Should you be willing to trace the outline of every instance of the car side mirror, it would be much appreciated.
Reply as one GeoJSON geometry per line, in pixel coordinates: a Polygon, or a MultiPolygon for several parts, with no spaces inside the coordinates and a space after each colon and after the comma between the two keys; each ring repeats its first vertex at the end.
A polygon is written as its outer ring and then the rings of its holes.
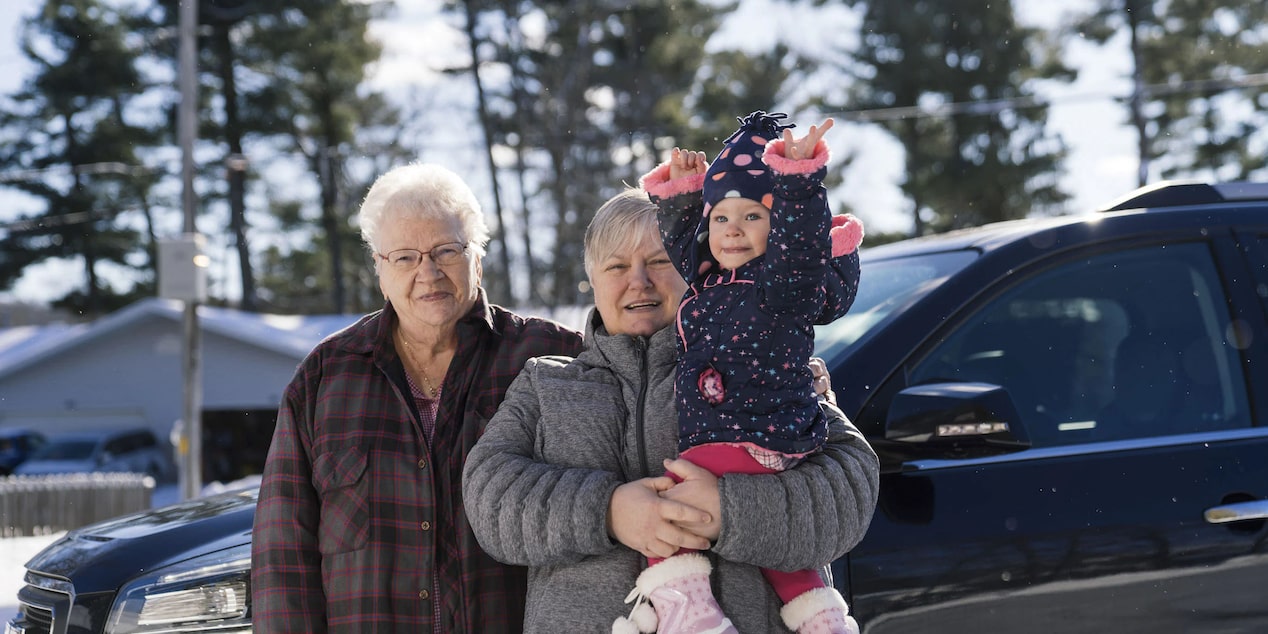
{"type": "Polygon", "coordinates": [[[896,394],[889,405],[884,440],[879,450],[903,461],[919,459],[951,459],[992,456],[1021,451],[1030,447],[1029,438],[1016,407],[1006,389],[998,385],[973,382],[948,382],[920,385],[907,388],[896,394]]]}
{"type": "Polygon", "coordinates": [[[97,465],[103,465],[109,462],[115,458],[112,453],[108,451],[102,451],[99,455],[97,459],[97,465]]]}

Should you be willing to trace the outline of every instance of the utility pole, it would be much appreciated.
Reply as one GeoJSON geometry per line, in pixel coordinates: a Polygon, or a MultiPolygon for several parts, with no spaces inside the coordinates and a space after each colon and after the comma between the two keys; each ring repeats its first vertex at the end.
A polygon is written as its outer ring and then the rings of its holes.
{"type": "MultiPolygon", "coordinates": [[[[197,48],[198,0],[179,0],[179,86],[181,95],[178,113],[178,135],[181,148],[182,206],[184,217],[183,230],[186,237],[196,237],[196,199],[194,189],[194,145],[197,133],[197,48]]],[[[181,470],[181,498],[187,500],[198,496],[202,487],[202,424],[201,417],[202,395],[201,370],[201,338],[197,310],[200,301],[195,297],[185,300],[183,327],[184,414],[179,447],[181,470]]]]}

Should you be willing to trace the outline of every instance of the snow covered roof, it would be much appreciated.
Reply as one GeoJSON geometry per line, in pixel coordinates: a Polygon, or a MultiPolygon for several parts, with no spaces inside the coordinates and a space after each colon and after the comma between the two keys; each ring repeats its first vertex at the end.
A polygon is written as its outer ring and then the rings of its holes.
{"type": "MultiPolygon", "coordinates": [[[[17,327],[0,329],[0,378],[30,364],[118,332],[144,320],[157,317],[182,323],[185,305],[180,301],[152,298],[139,301],[91,323],[17,327]]],[[[325,337],[357,321],[362,314],[308,315],[287,315],[263,314],[209,306],[198,306],[199,325],[204,330],[295,358],[297,362],[325,337]]],[[[577,330],[583,330],[588,305],[555,309],[515,309],[518,314],[551,318],[577,330]]]]}
{"type": "MultiPolygon", "coordinates": [[[[91,323],[75,324],[57,324],[0,329],[0,378],[36,361],[50,357],[120,331],[134,324],[156,317],[182,323],[184,316],[184,304],[178,301],[153,298],[139,301],[91,323]]],[[[298,361],[323,338],[355,322],[363,315],[271,315],[207,306],[198,306],[199,325],[204,332],[210,332],[293,357],[298,361]]]]}

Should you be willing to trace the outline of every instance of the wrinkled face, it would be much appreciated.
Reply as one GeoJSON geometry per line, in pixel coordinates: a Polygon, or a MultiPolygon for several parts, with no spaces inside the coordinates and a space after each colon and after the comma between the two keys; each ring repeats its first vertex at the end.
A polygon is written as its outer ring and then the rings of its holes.
{"type": "Polygon", "coordinates": [[[710,211],[708,240],[710,251],[722,268],[732,270],[765,253],[770,229],[770,210],[759,202],[743,198],[727,198],[718,202],[710,211]]]}
{"type": "Polygon", "coordinates": [[[659,235],[651,235],[633,247],[625,247],[594,264],[591,283],[594,289],[595,305],[609,334],[649,336],[672,323],[679,303],[687,288],[686,283],[673,265],[661,242],[659,235]]]}
{"type": "Polygon", "coordinates": [[[482,266],[480,260],[468,250],[454,263],[440,266],[425,254],[412,269],[405,270],[395,267],[383,257],[399,249],[414,249],[427,253],[436,246],[454,242],[466,244],[467,238],[463,235],[459,221],[454,218],[411,218],[390,210],[384,217],[380,232],[380,243],[375,258],[380,287],[386,299],[390,301],[402,321],[417,326],[450,327],[463,317],[475,303],[482,278],[482,266]]]}

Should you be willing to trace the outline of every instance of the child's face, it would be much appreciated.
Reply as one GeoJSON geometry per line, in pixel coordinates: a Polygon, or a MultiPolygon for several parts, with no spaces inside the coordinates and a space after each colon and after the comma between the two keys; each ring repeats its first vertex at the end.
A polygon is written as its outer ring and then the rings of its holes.
{"type": "Polygon", "coordinates": [[[724,269],[735,269],[747,262],[765,253],[770,229],[770,210],[759,202],[743,198],[727,198],[717,203],[710,211],[708,241],[712,255],[724,269]]]}

